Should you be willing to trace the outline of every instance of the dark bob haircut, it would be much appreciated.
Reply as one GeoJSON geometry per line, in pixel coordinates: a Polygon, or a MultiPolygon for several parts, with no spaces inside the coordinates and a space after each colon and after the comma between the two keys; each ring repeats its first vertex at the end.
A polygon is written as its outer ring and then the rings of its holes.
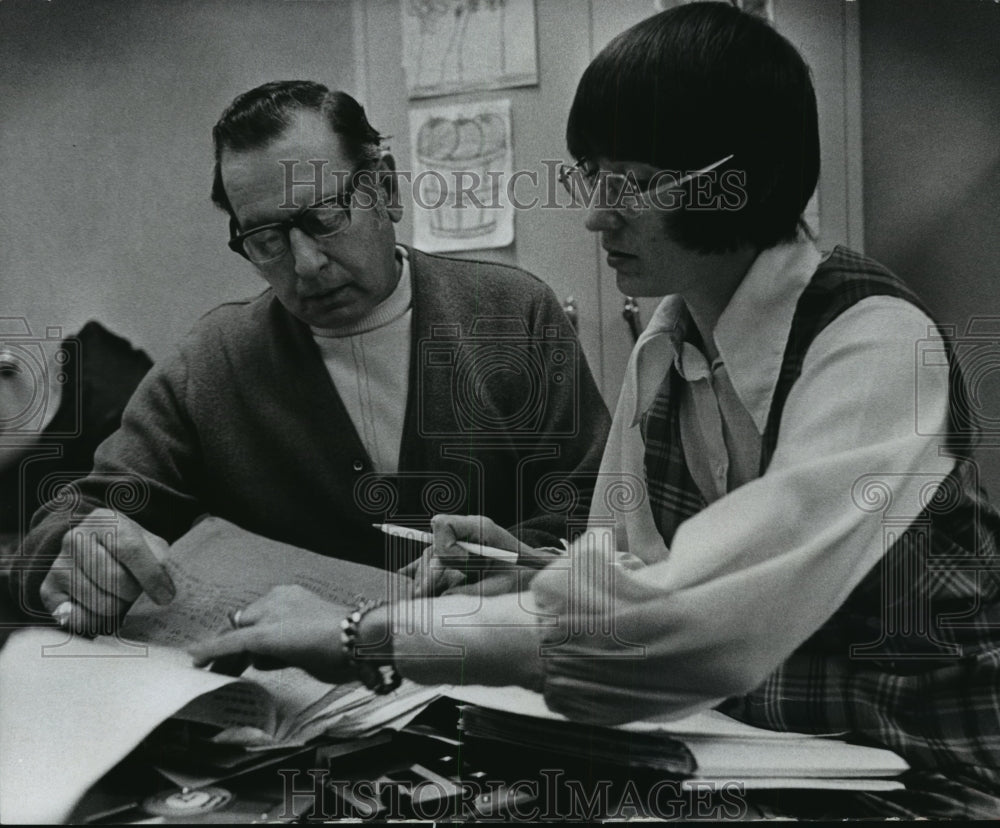
{"type": "Polygon", "coordinates": [[[746,242],[759,250],[795,236],[800,217],[816,186],[819,172],[819,142],[815,94],[808,67],[795,48],[764,21],[718,1],[681,5],[648,18],[618,36],[593,59],[580,80],[569,116],[566,135],[569,152],[577,159],[646,163],[665,170],[688,172],[704,167],[732,153],[734,157],[718,171],[737,170],[747,197],[740,209],[694,210],[685,205],[672,214],[671,235],[683,246],[706,253],[730,250],[746,242]]]}
{"type": "Polygon", "coordinates": [[[324,85],[310,81],[292,80],[270,82],[239,95],[225,110],[213,129],[214,167],[211,197],[213,202],[228,213],[234,222],[235,217],[224,188],[221,176],[221,157],[224,150],[238,152],[261,148],[280,137],[292,124],[297,113],[311,111],[322,114],[327,120],[333,133],[340,137],[351,162],[356,166],[365,161],[376,161],[379,157],[382,137],[369,123],[363,108],[352,96],[340,91],[331,91],[324,85]]]}

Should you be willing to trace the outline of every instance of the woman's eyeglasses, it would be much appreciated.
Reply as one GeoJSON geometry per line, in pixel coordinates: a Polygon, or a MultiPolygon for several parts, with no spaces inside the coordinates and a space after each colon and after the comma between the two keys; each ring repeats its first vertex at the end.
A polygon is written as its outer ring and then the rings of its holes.
{"type": "Polygon", "coordinates": [[[571,197],[573,206],[613,210],[624,215],[633,215],[644,209],[655,207],[666,209],[678,206],[675,202],[661,198],[664,194],[685,184],[721,166],[735,156],[730,154],[703,168],[679,177],[677,173],[665,170],[655,173],[647,184],[641,186],[633,173],[614,173],[600,170],[585,159],[573,165],[560,164],[557,177],[571,197]]]}

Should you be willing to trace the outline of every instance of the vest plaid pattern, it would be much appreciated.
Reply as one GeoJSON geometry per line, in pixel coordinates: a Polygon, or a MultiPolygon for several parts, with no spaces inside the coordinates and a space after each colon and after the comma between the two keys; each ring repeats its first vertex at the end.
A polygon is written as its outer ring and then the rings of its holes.
{"type": "MultiPolygon", "coordinates": [[[[973,440],[968,412],[959,407],[963,400],[961,368],[951,358],[952,407],[946,444],[959,463],[910,527],[901,534],[885,527],[886,553],[850,595],[841,608],[774,673],[750,694],[727,701],[720,709],[751,724],[772,729],[820,732],[846,732],[894,750],[910,762],[913,791],[876,799],[883,814],[888,800],[895,815],[1000,816],[1000,556],[997,548],[1000,516],[979,488],[970,454],[973,440]]],[[[813,339],[843,312],[865,297],[884,295],[901,298],[924,309],[915,295],[884,267],[839,246],[819,267],[797,304],[763,439],[760,473],[765,473],[777,443],[781,413],[813,339]]],[[[674,397],[680,377],[672,366],[641,425],[650,505],[656,524],[668,547],[679,524],[705,506],[685,463],[674,397]]]]}
{"type": "Polygon", "coordinates": [[[644,445],[644,465],[648,496],[656,527],[668,546],[681,522],[701,511],[707,504],[690,473],[684,457],[680,436],[679,406],[671,404],[683,380],[672,362],[670,368],[661,384],[650,407],[640,418],[640,430],[644,445]]]}

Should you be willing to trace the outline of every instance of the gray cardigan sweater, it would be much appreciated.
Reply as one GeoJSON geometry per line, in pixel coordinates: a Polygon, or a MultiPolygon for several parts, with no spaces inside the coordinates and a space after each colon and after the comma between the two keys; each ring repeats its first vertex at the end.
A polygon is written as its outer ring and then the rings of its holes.
{"type": "Polygon", "coordinates": [[[98,448],[93,473],[73,485],[73,497],[57,499],[37,512],[23,547],[13,588],[37,607],[37,589],[70,524],[101,504],[112,506],[172,543],[201,515],[209,512],[262,535],[323,554],[394,569],[420,550],[403,550],[403,559],[389,560],[385,536],[370,527],[375,521],[423,525],[434,512],[486,514],[533,545],[552,544],[567,531],[566,520],[586,517],[588,480],[597,470],[610,419],[572,329],[551,289],[531,274],[510,266],[440,257],[410,250],[413,303],[412,347],[399,473],[378,475],[329,376],[308,327],[287,312],[270,290],[249,301],[224,304],[205,315],[181,344],[175,357],[157,364],[136,391],[125,412],[121,428],[98,448]],[[567,480],[578,494],[565,499],[567,480]]]}

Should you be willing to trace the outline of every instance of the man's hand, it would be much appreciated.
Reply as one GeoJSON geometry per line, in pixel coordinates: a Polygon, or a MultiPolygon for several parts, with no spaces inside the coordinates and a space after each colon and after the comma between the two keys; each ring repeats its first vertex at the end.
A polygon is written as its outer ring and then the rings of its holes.
{"type": "Polygon", "coordinates": [[[174,585],[162,562],[168,548],[166,541],[146,530],[130,518],[105,508],[98,508],[63,536],[60,553],[40,587],[40,597],[45,607],[61,625],[75,632],[90,635],[114,632],[132,603],[145,591],[159,605],[169,603],[175,595],[174,585]]]}
{"type": "Polygon", "coordinates": [[[512,564],[470,554],[457,545],[456,541],[466,541],[521,553],[530,552],[530,548],[485,516],[437,515],[430,520],[435,542],[420,558],[399,571],[413,578],[412,598],[445,594],[495,594],[509,591],[516,585],[517,569],[512,564]]]}
{"type": "Polygon", "coordinates": [[[189,650],[195,661],[195,666],[204,666],[221,657],[242,653],[250,654],[252,665],[259,669],[275,669],[291,666],[300,667],[322,681],[336,683],[355,679],[352,668],[346,659],[341,641],[341,623],[352,609],[327,601],[301,586],[290,585],[277,587],[233,616],[237,628],[192,646],[189,650]]]}

